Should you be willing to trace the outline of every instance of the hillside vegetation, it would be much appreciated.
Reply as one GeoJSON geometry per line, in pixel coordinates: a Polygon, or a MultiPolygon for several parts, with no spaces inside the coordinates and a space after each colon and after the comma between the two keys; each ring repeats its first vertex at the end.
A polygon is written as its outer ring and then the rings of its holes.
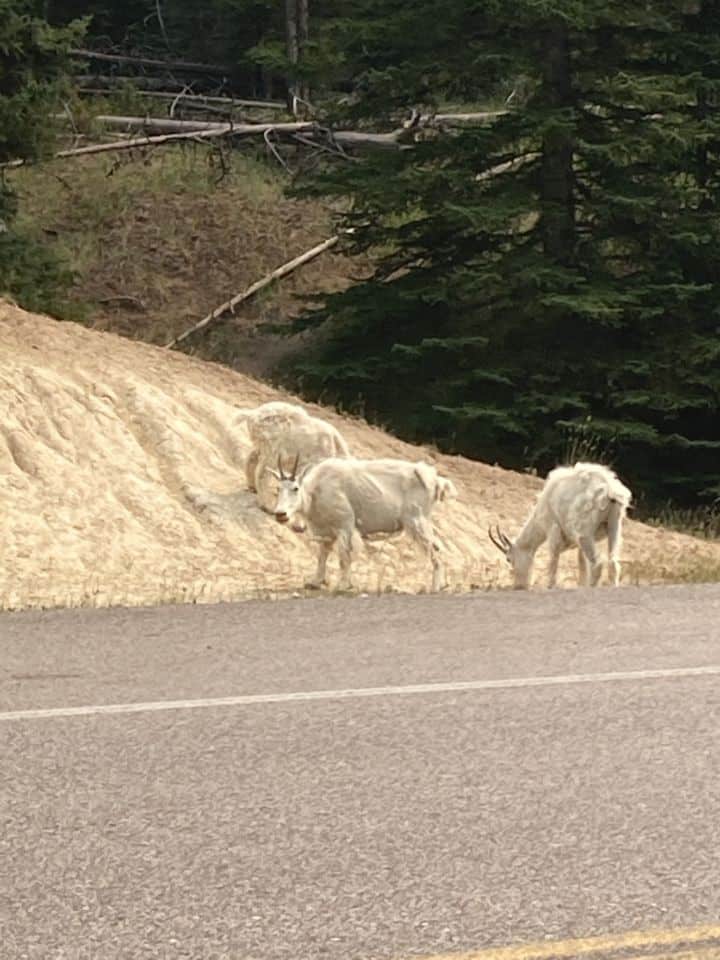
{"type": "MultiPolygon", "coordinates": [[[[160,150],[147,157],[94,156],[19,169],[10,175],[20,200],[18,230],[47,248],[72,274],[72,282],[61,297],[48,301],[53,313],[86,323],[90,327],[161,345],[197,322],[211,310],[276,267],[332,235],[330,207],[317,201],[288,199],[283,195],[284,175],[264,159],[234,153],[223,172],[206,145],[190,145],[160,150]]],[[[185,349],[199,356],[219,360],[253,375],[268,375],[279,359],[300,342],[298,338],[281,337],[256,329],[260,323],[274,324],[300,313],[308,295],[340,290],[361,265],[331,251],[239,307],[235,315],[187,341],[185,349]]]]}

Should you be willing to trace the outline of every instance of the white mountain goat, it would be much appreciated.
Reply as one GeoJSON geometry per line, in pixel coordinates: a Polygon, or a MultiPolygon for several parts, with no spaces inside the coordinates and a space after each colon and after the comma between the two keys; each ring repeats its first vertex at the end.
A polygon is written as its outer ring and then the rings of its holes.
{"type": "Polygon", "coordinates": [[[365,539],[382,538],[405,531],[424,548],[432,565],[432,590],[441,589],[444,584],[444,567],[439,556],[441,546],[429,517],[437,502],[458,494],[451,480],[439,476],[435,468],[427,463],[390,459],[359,460],[330,458],[298,475],[297,462],[288,476],[281,470],[276,474],[280,482],[279,494],[274,513],[279,522],[288,524],[298,533],[307,529],[313,538],[320,542],[316,574],[306,586],[319,589],[326,581],[326,563],[333,547],[337,542],[341,569],[340,589],[349,589],[353,542],[357,535],[365,539]]]}
{"type": "Polygon", "coordinates": [[[578,547],[579,581],[581,585],[597,586],[603,567],[596,554],[595,541],[607,537],[610,581],[616,587],[620,578],[620,553],[622,538],[622,523],[632,498],[631,492],[610,469],[598,464],[577,462],[573,467],[558,467],[550,472],[533,510],[518,536],[512,542],[497,526],[495,534],[488,530],[491,541],[507,558],[512,568],[515,589],[529,588],[534,555],[541,544],[547,539],[550,552],[548,587],[556,586],[558,562],[561,552],[574,546],[578,547]]]}
{"type": "Polygon", "coordinates": [[[257,407],[236,411],[235,422],[244,423],[253,445],[245,464],[246,477],[248,487],[252,492],[257,492],[257,469],[261,450],[271,438],[289,429],[294,424],[305,419],[308,415],[300,405],[279,401],[271,401],[257,407]]]}
{"type": "Polygon", "coordinates": [[[244,466],[248,488],[257,493],[260,506],[271,512],[276,499],[270,478],[278,462],[290,463],[294,457],[301,470],[328,457],[348,457],[350,453],[347,443],[336,428],[322,419],[311,416],[301,406],[281,401],[271,401],[253,409],[239,411],[236,420],[246,425],[253,446],[244,466]]]}

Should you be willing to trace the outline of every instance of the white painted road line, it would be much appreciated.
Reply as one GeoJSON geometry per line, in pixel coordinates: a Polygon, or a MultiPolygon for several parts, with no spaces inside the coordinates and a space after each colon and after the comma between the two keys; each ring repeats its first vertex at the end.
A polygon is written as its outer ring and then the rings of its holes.
{"type": "Polygon", "coordinates": [[[462,692],[604,683],[712,676],[720,675],[720,664],[694,667],[586,674],[418,684],[413,685],[249,695],[215,698],[177,700],[19,710],[0,712],[0,721],[29,720],[83,716],[125,714],[224,707],[239,707],[270,703],[286,703],[421,694],[457,693],[462,692]]]}

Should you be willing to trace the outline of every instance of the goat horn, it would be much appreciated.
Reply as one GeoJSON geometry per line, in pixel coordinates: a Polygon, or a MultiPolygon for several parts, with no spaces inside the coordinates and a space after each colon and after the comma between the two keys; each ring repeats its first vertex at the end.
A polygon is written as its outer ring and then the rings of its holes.
{"type": "Polygon", "coordinates": [[[499,527],[496,527],[497,533],[497,537],[493,534],[492,527],[488,527],[488,536],[491,541],[499,550],[505,554],[507,554],[510,547],[510,543],[500,530],[499,527]]]}
{"type": "Polygon", "coordinates": [[[490,525],[487,532],[490,540],[500,551],[504,553],[506,552],[504,547],[495,537],[492,530],[492,528],[490,525]]]}
{"type": "Polygon", "coordinates": [[[297,475],[297,471],[299,463],[299,452],[295,458],[291,474],[291,479],[295,479],[297,475]]]}
{"type": "Polygon", "coordinates": [[[281,456],[279,453],[278,458],[278,467],[279,479],[284,480],[282,479],[286,479],[283,469],[282,464],[281,456]]]}
{"type": "Polygon", "coordinates": [[[509,550],[512,546],[512,541],[502,532],[498,525],[497,531],[501,540],[505,547],[509,550]]]}

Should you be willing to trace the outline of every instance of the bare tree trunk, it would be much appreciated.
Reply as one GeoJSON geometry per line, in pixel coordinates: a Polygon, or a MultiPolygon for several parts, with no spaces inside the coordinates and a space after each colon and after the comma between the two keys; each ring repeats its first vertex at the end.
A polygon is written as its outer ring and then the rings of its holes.
{"type": "Polygon", "coordinates": [[[228,313],[234,313],[234,308],[274,281],[280,279],[335,246],[339,239],[339,235],[334,235],[295,258],[272,271],[229,300],[223,303],[200,321],[171,340],[166,344],[166,348],[173,348],[192,334],[206,327],[228,313]]]}
{"type": "Polygon", "coordinates": [[[286,26],[286,43],[288,60],[290,64],[290,74],[287,81],[288,91],[288,107],[294,115],[299,117],[307,107],[309,100],[309,86],[306,80],[301,78],[303,68],[304,52],[307,46],[309,34],[309,0],[285,0],[286,26]]]}
{"type": "Polygon", "coordinates": [[[266,66],[264,64],[261,68],[261,77],[262,97],[268,100],[272,100],[274,89],[274,77],[272,71],[266,66]]]}
{"type": "Polygon", "coordinates": [[[294,115],[296,108],[296,99],[298,95],[296,74],[299,60],[298,17],[297,0],[285,0],[286,34],[286,43],[287,55],[290,66],[290,74],[287,81],[288,108],[294,115]]]}
{"type": "MultiPolygon", "coordinates": [[[[304,64],[304,56],[308,41],[309,35],[309,0],[297,0],[298,20],[298,36],[299,62],[302,67],[304,64]]],[[[309,103],[310,92],[308,81],[304,79],[299,82],[299,94],[306,104],[309,103]]]]}
{"type": "Polygon", "coordinates": [[[559,17],[549,27],[544,35],[543,103],[556,113],[543,138],[541,175],[542,231],[545,253],[560,263],[570,263],[573,259],[576,239],[574,193],[573,150],[572,134],[558,115],[558,111],[572,107],[571,74],[567,26],[559,17]]]}

